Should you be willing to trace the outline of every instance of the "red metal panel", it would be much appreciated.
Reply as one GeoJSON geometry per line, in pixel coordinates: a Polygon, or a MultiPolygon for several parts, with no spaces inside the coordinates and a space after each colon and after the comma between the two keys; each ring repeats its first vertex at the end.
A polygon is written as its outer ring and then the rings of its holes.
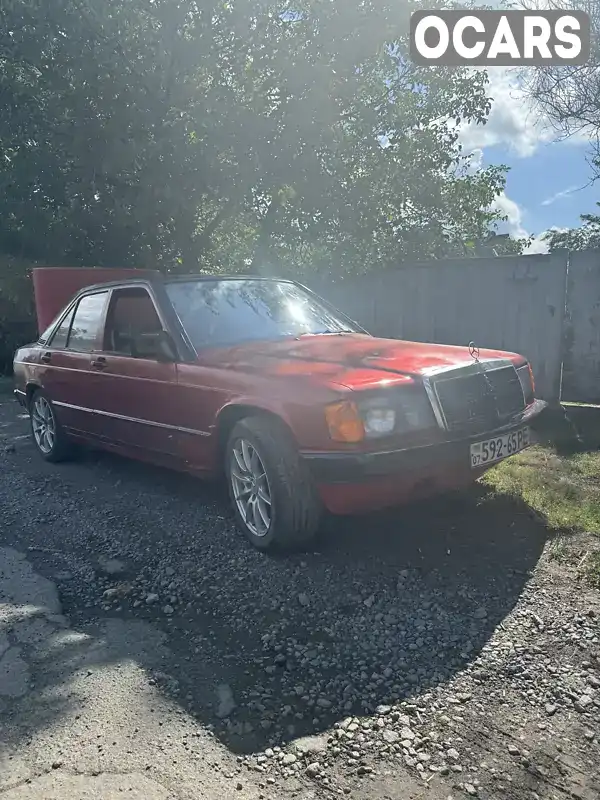
{"type": "Polygon", "coordinates": [[[87,286],[106,282],[129,279],[133,277],[155,277],[159,275],[159,271],[143,269],[109,268],[39,267],[32,270],[33,284],[38,330],[41,333],[79,290],[87,286]]]}

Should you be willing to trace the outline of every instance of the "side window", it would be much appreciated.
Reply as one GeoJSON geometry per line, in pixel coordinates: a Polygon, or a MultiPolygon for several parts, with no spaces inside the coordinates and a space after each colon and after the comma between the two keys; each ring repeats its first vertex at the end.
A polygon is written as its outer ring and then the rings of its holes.
{"type": "Polygon", "coordinates": [[[57,315],[52,321],[50,325],[41,333],[38,339],[38,343],[43,344],[48,344],[48,340],[51,334],[54,329],[58,319],[60,315],[57,315]]]}
{"type": "Polygon", "coordinates": [[[67,345],[67,341],[74,314],[74,309],[72,309],[65,317],[56,330],[49,343],[48,346],[59,349],[64,349],[67,345]]]}
{"type": "Polygon", "coordinates": [[[95,348],[102,321],[108,292],[101,292],[85,296],[79,301],[76,309],[67,346],[70,349],[86,352],[95,348]]]}
{"type": "Polygon", "coordinates": [[[162,331],[163,327],[151,296],[145,288],[128,288],[113,291],[107,317],[104,339],[104,351],[131,356],[137,355],[135,348],[135,342],[140,336],[156,334],[162,331]]]}

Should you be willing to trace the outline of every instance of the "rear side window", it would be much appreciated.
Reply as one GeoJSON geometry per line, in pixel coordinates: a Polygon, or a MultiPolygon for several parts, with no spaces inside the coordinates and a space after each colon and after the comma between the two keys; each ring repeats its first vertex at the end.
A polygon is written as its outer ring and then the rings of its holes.
{"type": "Polygon", "coordinates": [[[78,303],[73,320],[67,346],[70,349],[86,352],[94,349],[97,343],[100,330],[103,323],[104,311],[108,292],[101,292],[85,296],[78,303]]]}
{"type": "Polygon", "coordinates": [[[104,338],[104,350],[130,356],[134,354],[133,342],[136,336],[142,334],[151,334],[161,332],[163,327],[150,294],[145,288],[136,287],[113,291],[106,322],[104,338]]]}
{"type": "Polygon", "coordinates": [[[49,343],[50,347],[61,349],[66,347],[69,333],[71,327],[71,323],[73,319],[74,309],[72,309],[65,317],[56,330],[49,343]]]}

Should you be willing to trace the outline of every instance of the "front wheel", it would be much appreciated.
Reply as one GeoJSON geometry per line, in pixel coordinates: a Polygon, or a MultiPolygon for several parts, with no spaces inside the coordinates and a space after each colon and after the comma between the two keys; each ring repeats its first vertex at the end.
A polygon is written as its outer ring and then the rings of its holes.
{"type": "Polygon", "coordinates": [[[308,470],[283,424],[269,418],[257,416],[246,418],[237,423],[230,434],[226,449],[226,472],[230,497],[238,525],[254,546],[261,550],[284,549],[305,546],[316,536],[321,516],[322,507],[308,470]]]}
{"type": "Polygon", "coordinates": [[[38,451],[46,461],[55,462],[66,460],[72,453],[72,445],[57,420],[51,401],[41,390],[36,390],[30,400],[29,409],[32,437],[38,451]]]}

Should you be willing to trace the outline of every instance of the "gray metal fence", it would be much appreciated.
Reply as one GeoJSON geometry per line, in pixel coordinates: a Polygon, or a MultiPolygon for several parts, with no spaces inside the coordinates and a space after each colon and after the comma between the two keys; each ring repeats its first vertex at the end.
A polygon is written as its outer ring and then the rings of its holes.
{"type": "Polygon", "coordinates": [[[600,400],[600,251],[596,250],[571,252],[569,257],[566,302],[565,336],[563,351],[563,377],[562,400],[599,404],[600,400]]]}
{"type": "MultiPolygon", "coordinates": [[[[375,335],[417,341],[462,345],[474,341],[480,346],[521,353],[529,359],[535,372],[538,395],[552,402],[563,400],[600,404],[600,250],[571,252],[563,251],[547,255],[515,256],[427,262],[374,273],[361,277],[312,280],[310,286],[348,314],[375,335]]],[[[7,320],[4,329],[0,323],[0,362],[5,341],[4,367],[10,366],[17,326],[7,320]]]]}
{"type": "MultiPolygon", "coordinates": [[[[313,281],[311,287],[344,311],[376,336],[460,345],[475,341],[479,346],[521,353],[529,359],[535,372],[538,395],[555,403],[560,397],[563,343],[565,332],[565,298],[568,255],[564,252],[546,255],[437,261],[335,282],[313,281]]],[[[600,359],[596,358],[595,366],[600,368],[600,359]]],[[[594,333],[600,337],[600,327],[594,333]]]]}

